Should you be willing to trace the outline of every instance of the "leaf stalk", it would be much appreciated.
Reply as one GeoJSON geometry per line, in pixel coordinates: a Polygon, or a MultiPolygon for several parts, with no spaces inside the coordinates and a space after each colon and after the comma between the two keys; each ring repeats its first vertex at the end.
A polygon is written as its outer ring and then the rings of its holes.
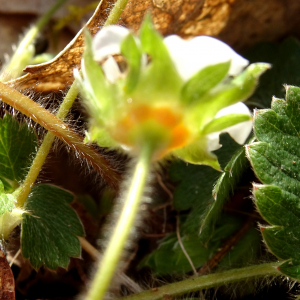
{"type": "Polygon", "coordinates": [[[241,281],[263,277],[270,276],[277,276],[281,275],[277,268],[281,263],[279,262],[274,262],[242,268],[234,269],[231,270],[213,274],[196,277],[189,278],[189,279],[177,282],[153,289],[136,294],[121,298],[123,300],[157,300],[165,298],[171,298],[185,294],[211,288],[220,286],[226,284],[235,283],[241,281]]]}

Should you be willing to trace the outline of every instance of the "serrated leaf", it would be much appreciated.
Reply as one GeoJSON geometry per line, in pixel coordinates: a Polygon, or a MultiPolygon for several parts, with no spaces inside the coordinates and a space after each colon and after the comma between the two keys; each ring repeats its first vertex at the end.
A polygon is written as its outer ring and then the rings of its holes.
{"type": "Polygon", "coordinates": [[[185,232],[199,231],[202,225],[201,237],[205,240],[209,239],[213,231],[214,225],[220,214],[224,204],[241,175],[247,164],[247,160],[244,154],[244,148],[233,141],[228,134],[222,134],[220,142],[224,146],[215,152],[219,159],[221,166],[226,169],[221,173],[207,166],[200,166],[187,164],[183,162],[174,162],[170,170],[170,175],[171,179],[180,183],[176,188],[173,197],[173,204],[177,210],[183,210],[192,209],[183,225],[182,226],[185,232]],[[216,200],[214,198],[212,192],[214,187],[216,200]],[[233,157],[231,155],[235,153],[233,157]]]}
{"type": "Polygon", "coordinates": [[[257,138],[259,142],[247,146],[247,153],[256,174],[263,184],[268,184],[263,186],[257,185],[254,186],[254,195],[256,198],[256,204],[262,216],[274,226],[262,228],[262,233],[266,243],[272,253],[276,255],[280,259],[293,261],[293,267],[286,263],[280,268],[281,272],[296,279],[300,279],[300,272],[296,274],[296,270],[300,270],[295,263],[300,261],[300,253],[299,249],[300,243],[300,203],[299,199],[300,193],[300,167],[299,163],[300,151],[300,88],[289,86],[287,88],[286,101],[279,99],[273,99],[271,109],[258,111],[255,115],[254,129],[257,138]]]}
{"type": "Polygon", "coordinates": [[[30,165],[30,160],[33,154],[36,152],[37,140],[35,133],[25,124],[21,124],[9,114],[6,114],[3,119],[0,119],[0,178],[5,185],[6,189],[13,188],[13,186],[24,179],[28,168],[30,165]]]}
{"type": "Polygon", "coordinates": [[[77,237],[85,234],[81,223],[75,211],[69,205],[73,198],[72,194],[64,190],[54,186],[45,184],[34,186],[25,204],[25,208],[29,213],[25,215],[22,224],[21,243],[22,255],[27,258],[35,269],[39,268],[43,265],[54,270],[59,266],[67,268],[70,257],[79,257],[81,253],[80,243],[77,237]]]}

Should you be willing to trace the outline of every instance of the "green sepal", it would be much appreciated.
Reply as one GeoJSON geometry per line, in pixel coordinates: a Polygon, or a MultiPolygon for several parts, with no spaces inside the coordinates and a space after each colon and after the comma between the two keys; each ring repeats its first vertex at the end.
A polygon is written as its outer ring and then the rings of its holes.
{"type": "Polygon", "coordinates": [[[101,67],[94,59],[92,49],[92,37],[86,29],[85,34],[85,49],[83,55],[83,67],[82,72],[85,72],[85,77],[88,79],[84,81],[79,80],[80,89],[83,94],[83,96],[87,99],[86,104],[90,110],[90,114],[91,113],[97,116],[98,123],[100,118],[101,120],[100,111],[104,113],[106,112],[106,106],[110,107],[114,104],[110,103],[113,101],[111,92],[109,89],[109,85],[101,67]]]}
{"type": "Polygon", "coordinates": [[[205,126],[201,131],[201,133],[206,135],[207,134],[220,131],[226,128],[233,126],[242,122],[243,122],[251,120],[251,116],[244,114],[230,114],[214,119],[205,126]]]}
{"type": "Polygon", "coordinates": [[[153,102],[153,99],[168,101],[177,100],[180,95],[180,91],[184,82],[179,75],[164,43],[163,42],[163,38],[155,29],[152,23],[149,15],[147,15],[142,24],[140,31],[140,38],[143,54],[144,52],[150,56],[150,62],[141,74],[140,82],[138,86],[139,93],[136,97],[143,97],[143,102],[148,100],[153,102]]]}
{"type": "Polygon", "coordinates": [[[86,143],[92,142],[96,142],[99,146],[104,147],[108,147],[112,148],[117,147],[120,145],[112,139],[110,135],[106,129],[97,124],[94,124],[92,123],[89,128],[89,130],[86,134],[84,141],[86,143]]]}
{"type": "Polygon", "coordinates": [[[141,63],[142,55],[141,50],[138,46],[134,37],[131,33],[122,41],[121,48],[121,52],[126,59],[128,64],[128,71],[126,76],[126,80],[124,90],[125,88],[125,93],[129,93],[128,94],[132,92],[136,86],[138,82],[141,69],[141,63]]]}
{"type": "Polygon", "coordinates": [[[35,133],[27,124],[21,124],[9,114],[6,114],[3,119],[0,119],[0,180],[2,180],[6,191],[13,192],[14,189],[18,187],[18,183],[25,179],[27,169],[30,165],[32,157],[36,152],[37,140],[35,133]]]}
{"type": "Polygon", "coordinates": [[[187,81],[183,87],[181,93],[181,101],[186,104],[193,104],[194,102],[201,101],[202,97],[207,93],[214,87],[224,79],[228,72],[230,67],[230,61],[228,62],[222,63],[206,67],[206,68],[202,69],[187,81]]]}
{"type": "Polygon", "coordinates": [[[178,157],[188,163],[195,164],[201,164],[208,165],[215,169],[219,171],[221,171],[221,167],[220,166],[216,155],[211,152],[210,153],[207,149],[207,142],[205,137],[183,148],[179,149],[173,151],[174,155],[178,157]]]}
{"type": "Polygon", "coordinates": [[[25,204],[25,208],[28,213],[24,214],[22,225],[21,240],[21,247],[24,258],[27,258],[35,269],[39,269],[43,265],[53,270],[60,266],[66,269],[69,263],[70,257],[80,257],[81,253],[80,243],[77,237],[85,234],[81,223],[76,213],[69,205],[73,200],[73,195],[67,191],[51,185],[45,184],[41,184],[34,186],[25,204]]]}
{"type": "Polygon", "coordinates": [[[202,127],[204,122],[205,123],[215,116],[220,110],[226,107],[234,104],[238,102],[243,101],[252,94],[258,82],[259,76],[271,66],[269,64],[261,63],[256,63],[250,65],[244,72],[229,82],[219,84],[216,88],[213,89],[202,98],[201,102],[197,103],[197,101],[193,106],[193,118],[195,123],[202,127]],[[205,111],[205,114],[202,113],[205,111]]]}

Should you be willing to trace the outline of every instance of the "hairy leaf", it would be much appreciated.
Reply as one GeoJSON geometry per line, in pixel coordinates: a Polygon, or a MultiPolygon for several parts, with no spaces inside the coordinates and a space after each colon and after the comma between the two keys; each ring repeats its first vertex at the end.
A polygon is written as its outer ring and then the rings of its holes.
{"type": "Polygon", "coordinates": [[[81,253],[80,243],[77,237],[85,234],[81,223],[76,213],[68,204],[73,201],[73,195],[66,191],[54,186],[45,184],[39,184],[33,188],[25,204],[25,208],[29,213],[25,215],[22,224],[22,237],[21,239],[23,256],[29,260],[34,268],[37,269],[43,265],[54,270],[59,266],[67,268],[70,257],[80,257],[81,253]]]}
{"type": "Polygon", "coordinates": [[[36,152],[37,140],[35,133],[25,123],[21,124],[9,114],[6,114],[3,119],[0,119],[0,178],[6,189],[11,191],[12,186],[17,186],[18,182],[22,181],[25,177],[27,169],[30,165],[31,156],[36,152]]]}
{"type": "Polygon", "coordinates": [[[254,185],[254,195],[256,199],[256,204],[262,216],[274,226],[261,227],[263,236],[267,245],[272,253],[282,260],[289,260],[280,267],[281,272],[296,279],[300,280],[300,253],[299,249],[300,243],[300,203],[299,199],[300,193],[300,167],[299,163],[300,151],[300,88],[291,86],[286,87],[286,101],[278,99],[273,99],[271,109],[262,110],[255,112],[255,133],[259,142],[247,146],[247,152],[251,163],[257,176],[264,185],[254,185]]]}

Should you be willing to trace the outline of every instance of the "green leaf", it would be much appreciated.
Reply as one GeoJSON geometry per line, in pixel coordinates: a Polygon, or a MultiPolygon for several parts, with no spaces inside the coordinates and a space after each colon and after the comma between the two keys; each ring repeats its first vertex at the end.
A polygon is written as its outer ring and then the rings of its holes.
{"type": "Polygon", "coordinates": [[[5,194],[4,191],[4,186],[2,182],[0,180],[0,216],[4,214],[6,211],[11,212],[14,206],[15,197],[9,194],[5,194]]]}
{"type": "Polygon", "coordinates": [[[215,184],[212,192],[213,196],[211,204],[207,209],[202,219],[201,226],[201,234],[204,240],[209,240],[211,236],[214,229],[215,224],[219,216],[226,201],[229,197],[233,190],[233,189],[237,184],[242,174],[248,166],[244,148],[240,146],[236,151],[227,164],[224,171],[215,184]]]}
{"type": "Polygon", "coordinates": [[[35,154],[37,145],[37,139],[34,131],[25,124],[21,124],[9,114],[6,114],[3,119],[0,119],[0,178],[5,186],[6,190],[10,189],[11,192],[25,177],[33,155],[35,154]]]}
{"type": "Polygon", "coordinates": [[[133,35],[129,34],[122,42],[121,47],[121,53],[123,54],[127,61],[128,65],[128,72],[126,77],[125,92],[129,94],[136,86],[139,79],[139,77],[141,69],[141,61],[142,55],[141,51],[138,46],[133,35]]]}
{"type": "Polygon", "coordinates": [[[220,142],[224,146],[215,152],[220,162],[220,165],[225,169],[223,173],[217,171],[208,166],[187,164],[183,162],[174,162],[170,169],[170,176],[173,181],[180,182],[174,191],[173,200],[174,205],[177,210],[183,210],[192,209],[183,225],[184,232],[200,231],[200,227],[202,227],[201,237],[205,240],[209,239],[213,231],[215,224],[219,217],[224,204],[238,181],[242,172],[247,167],[247,160],[244,153],[244,148],[239,145],[227,134],[220,135],[220,142]],[[214,191],[215,197],[214,200],[212,191],[216,183],[214,191]]]}
{"type": "Polygon", "coordinates": [[[243,265],[248,265],[255,261],[260,251],[261,247],[261,236],[259,232],[256,227],[252,226],[246,233],[232,248],[219,263],[218,266],[219,269],[227,269],[231,268],[240,267],[243,265]]]}
{"type": "MultiPolygon", "coordinates": [[[[241,219],[224,214],[220,218],[215,232],[213,237],[209,243],[204,243],[197,231],[181,235],[181,239],[185,249],[189,255],[194,265],[197,269],[205,264],[213,255],[221,245],[223,240],[227,238],[239,229],[242,223],[241,219]]],[[[163,239],[160,243],[159,247],[143,260],[139,267],[149,266],[152,269],[155,275],[161,275],[180,274],[192,271],[191,266],[183,252],[178,241],[176,234],[172,233],[163,239]]]]}
{"type": "Polygon", "coordinates": [[[226,62],[218,64],[209,66],[201,70],[185,83],[181,92],[182,101],[186,103],[186,104],[190,104],[201,99],[203,96],[224,79],[228,72],[230,66],[230,62],[226,62]]]}
{"type": "Polygon", "coordinates": [[[260,78],[258,87],[254,93],[247,101],[248,104],[252,104],[257,107],[270,107],[270,104],[273,94],[282,99],[285,95],[285,90],[283,86],[284,83],[288,83],[291,85],[300,86],[300,75],[299,71],[300,67],[300,44],[298,40],[294,38],[288,38],[279,45],[276,43],[268,43],[266,42],[258,44],[248,51],[244,56],[252,62],[264,61],[272,64],[272,68],[264,73],[260,78]]]}
{"type": "Polygon", "coordinates": [[[22,246],[22,255],[29,260],[34,268],[37,269],[43,265],[54,270],[59,266],[67,268],[70,257],[80,257],[81,253],[80,243],[77,237],[85,234],[81,223],[75,211],[69,205],[73,198],[72,194],[55,186],[44,184],[34,186],[25,204],[25,208],[29,213],[25,215],[22,224],[21,242],[22,246]]]}
{"type": "Polygon", "coordinates": [[[280,271],[296,279],[300,280],[300,273],[295,272],[299,269],[300,255],[300,207],[299,203],[300,187],[300,167],[299,163],[300,151],[300,88],[289,86],[286,89],[286,101],[278,99],[272,101],[272,109],[262,110],[255,113],[255,120],[254,127],[256,136],[259,142],[252,144],[247,147],[247,153],[254,170],[257,176],[264,185],[254,185],[254,194],[256,200],[256,204],[262,216],[274,226],[268,227],[262,227],[262,233],[265,241],[271,252],[275,254],[280,259],[292,261],[292,265],[289,263],[285,263],[280,267],[280,271]]]}

